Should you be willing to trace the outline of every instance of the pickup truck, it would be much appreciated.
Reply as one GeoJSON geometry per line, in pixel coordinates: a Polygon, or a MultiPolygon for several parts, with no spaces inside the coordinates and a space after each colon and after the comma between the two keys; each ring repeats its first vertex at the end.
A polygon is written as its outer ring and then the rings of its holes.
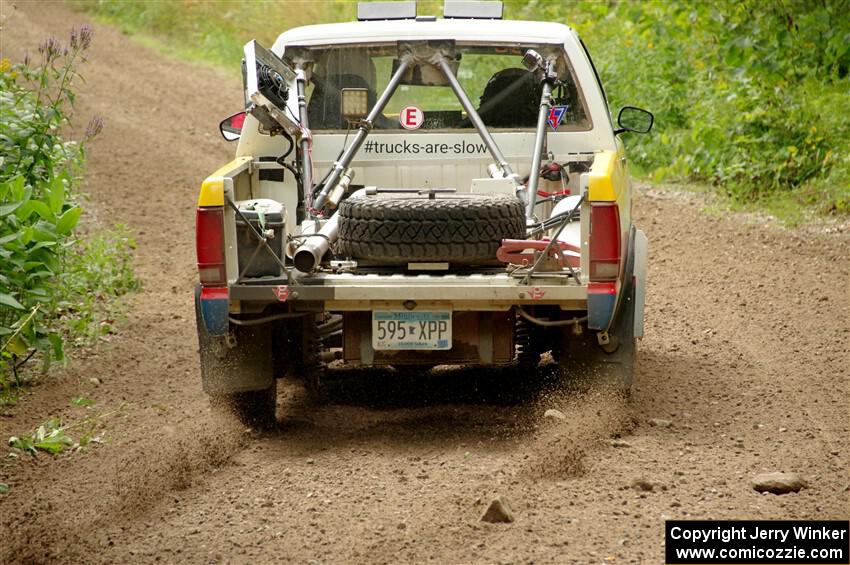
{"type": "Polygon", "coordinates": [[[559,23],[503,20],[501,2],[446,2],[443,17],[417,15],[415,2],[378,2],[358,5],[357,22],[298,27],[282,33],[269,50],[253,40],[245,45],[242,67],[246,109],[220,123],[224,139],[238,140],[235,158],[203,181],[198,198],[196,236],[199,281],[195,294],[203,389],[213,398],[226,400],[247,423],[274,421],[277,380],[287,375],[316,384],[329,363],[359,366],[516,365],[532,379],[542,354],[549,352],[565,373],[609,380],[625,393],[631,387],[637,337],[642,337],[648,238],[632,224],[632,192],[621,133],[650,131],[653,114],[632,106],[621,108],[615,123],[589,53],[573,29],[559,23]]]}

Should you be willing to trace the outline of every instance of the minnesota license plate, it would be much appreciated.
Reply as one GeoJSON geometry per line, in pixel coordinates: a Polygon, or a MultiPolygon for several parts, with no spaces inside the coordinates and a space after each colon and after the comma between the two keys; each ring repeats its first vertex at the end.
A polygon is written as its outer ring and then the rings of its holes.
{"type": "Polygon", "coordinates": [[[447,350],[452,348],[452,311],[372,311],[372,345],[375,350],[447,350]]]}

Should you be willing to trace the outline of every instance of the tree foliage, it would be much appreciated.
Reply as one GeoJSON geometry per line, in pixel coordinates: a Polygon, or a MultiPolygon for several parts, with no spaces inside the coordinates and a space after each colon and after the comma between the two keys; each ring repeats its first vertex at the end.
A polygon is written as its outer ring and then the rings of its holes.
{"type": "Polygon", "coordinates": [[[850,3],[846,0],[758,2],[754,0],[719,0],[712,2],[575,2],[540,1],[514,5],[515,15],[572,23],[589,47],[607,90],[613,111],[628,103],[642,106],[656,113],[656,131],[650,136],[631,138],[632,159],[657,178],[682,178],[710,182],[737,199],[755,201],[780,192],[795,192],[801,200],[818,202],[825,211],[850,213],[850,3]]]}

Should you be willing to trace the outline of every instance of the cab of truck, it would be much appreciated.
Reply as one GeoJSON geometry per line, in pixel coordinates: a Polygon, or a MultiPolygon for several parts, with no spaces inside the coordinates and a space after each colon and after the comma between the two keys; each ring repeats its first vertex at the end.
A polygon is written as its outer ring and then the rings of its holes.
{"type": "Polygon", "coordinates": [[[417,15],[415,2],[360,4],[356,22],[301,27],[283,32],[269,50],[252,40],[244,48],[245,109],[221,123],[224,138],[238,139],[234,160],[203,181],[198,202],[196,237],[199,275],[196,302],[203,386],[209,395],[228,399],[247,420],[273,418],[276,380],[288,375],[317,384],[329,364],[403,367],[454,364],[517,365],[532,378],[542,353],[550,352],[566,372],[605,373],[625,392],[631,385],[636,338],[642,336],[648,238],[631,223],[631,185],[621,133],[650,131],[653,115],[634,106],[621,109],[615,122],[586,48],[572,29],[559,23],[503,20],[500,2],[447,2],[442,18],[417,15]]]}

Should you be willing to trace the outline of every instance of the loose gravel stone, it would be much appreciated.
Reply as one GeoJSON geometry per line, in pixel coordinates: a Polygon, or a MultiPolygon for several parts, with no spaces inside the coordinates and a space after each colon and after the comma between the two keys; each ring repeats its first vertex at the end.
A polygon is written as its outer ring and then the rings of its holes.
{"type": "Polygon", "coordinates": [[[634,489],[640,491],[651,492],[660,488],[660,484],[645,478],[640,477],[636,478],[632,481],[630,486],[634,489]]]}
{"type": "Polygon", "coordinates": [[[760,474],[754,477],[751,482],[752,488],[757,491],[763,493],[767,492],[780,495],[792,492],[798,492],[802,489],[808,486],[805,480],[799,475],[795,473],[776,472],[760,474]]]}
{"type": "Polygon", "coordinates": [[[512,523],[515,519],[511,508],[506,498],[502,496],[496,496],[491,502],[489,506],[482,516],[481,521],[492,523],[512,523]]]}

